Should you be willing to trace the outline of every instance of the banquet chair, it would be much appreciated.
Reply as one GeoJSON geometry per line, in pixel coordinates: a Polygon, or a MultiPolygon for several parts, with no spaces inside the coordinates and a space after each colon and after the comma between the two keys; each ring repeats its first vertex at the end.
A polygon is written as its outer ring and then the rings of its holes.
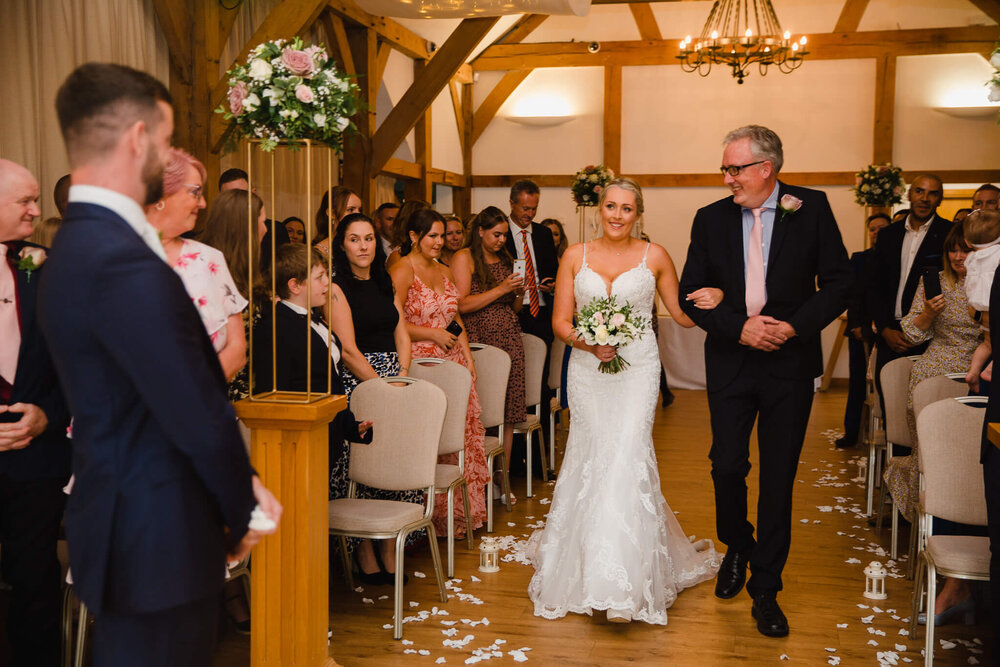
{"type": "MultiPolygon", "coordinates": [[[[907,396],[910,374],[913,364],[913,357],[902,357],[886,363],[881,372],[881,382],[884,407],[884,417],[886,441],[885,467],[887,468],[894,457],[894,446],[911,447],[915,445],[911,440],[906,414],[907,408],[907,396]]],[[[891,524],[890,559],[897,560],[899,513],[895,499],[891,499],[891,524]]],[[[888,494],[888,485],[883,481],[880,496],[876,529],[876,534],[881,534],[882,518],[882,510],[888,494]]]]}
{"type": "Polygon", "coordinates": [[[465,476],[465,427],[472,382],[472,375],[463,365],[439,358],[420,358],[411,360],[409,376],[430,382],[445,391],[448,404],[437,455],[457,454],[458,464],[437,463],[435,477],[435,493],[447,493],[448,541],[448,556],[447,577],[454,578],[454,507],[456,490],[461,489],[465,513],[467,545],[469,549],[473,548],[474,535],[467,482],[465,476]]]}
{"type": "Polygon", "coordinates": [[[498,436],[486,435],[484,443],[490,480],[487,484],[487,532],[493,532],[493,505],[494,501],[493,484],[494,459],[500,458],[504,499],[507,511],[512,511],[508,463],[504,449],[503,434],[505,411],[506,390],[509,378],[511,362],[509,355],[501,349],[480,343],[473,343],[469,346],[472,350],[476,372],[476,388],[480,400],[482,425],[486,429],[497,427],[498,436]]]}
{"type": "Polygon", "coordinates": [[[937,517],[954,522],[980,526],[987,524],[984,482],[980,457],[986,397],[963,397],[956,399],[944,399],[928,406],[917,416],[917,428],[920,444],[917,451],[924,482],[919,520],[924,524],[926,538],[924,548],[920,549],[910,624],[910,636],[915,638],[918,614],[923,606],[928,620],[925,626],[925,665],[932,665],[935,627],[933,622],[937,575],[968,580],[989,581],[990,550],[988,537],[932,534],[932,518],[937,517]]]}
{"type": "Polygon", "coordinates": [[[562,412],[562,394],[561,390],[562,380],[562,368],[565,354],[569,353],[568,347],[562,340],[555,338],[550,349],[550,360],[548,368],[547,382],[548,388],[554,392],[554,396],[550,399],[549,412],[549,460],[550,470],[556,471],[556,416],[562,412]]]}
{"type": "Polygon", "coordinates": [[[525,403],[528,409],[534,407],[534,414],[526,412],[525,421],[513,424],[513,434],[523,434],[525,438],[526,454],[526,494],[529,499],[532,495],[532,447],[536,434],[542,468],[543,481],[548,482],[548,464],[542,439],[541,410],[542,395],[541,386],[545,370],[545,361],[548,348],[542,339],[534,335],[522,333],[525,361],[525,403]]]}
{"type": "Polygon", "coordinates": [[[876,358],[876,352],[874,346],[866,346],[868,362],[866,377],[866,396],[863,408],[862,433],[862,441],[868,448],[868,459],[866,471],[866,516],[871,518],[873,514],[875,487],[882,485],[881,472],[884,466],[884,459],[886,448],[883,413],[881,404],[874,380],[874,370],[876,358]]]}
{"type": "MultiPolygon", "coordinates": [[[[912,399],[914,416],[918,417],[924,408],[941,400],[964,397],[969,392],[962,373],[960,382],[946,375],[933,376],[922,381],[914,388],[912,399]]],[[[918,545],[923,545],[923,527],[922,522],[918,520],[911,528],[910,534],[909,557],[907,572],[908,578],[912,578],[915,571],[918,545]]],[[[918,468],[920,462],[918,457],[918,468]]]]}
{"type": "Polygon", "coordinates": [[[354,585],[346,538],[395,539],[396,569],[394,587],[394,639],[401,639],[402,635],[405,542],[408,535],[420,529],[426,529],[441,602],[448,601],[436,533],[432,521],[435,492],[435,477],[439,445],[447,408],[447,397],[441,389],[429,382],[409,377],[372,378],[357,386],[351,397],[351,408],[359,421],[373,421],[373,437],[370,445],[352,443],[350,452],[348,497],[331,500],[328,505],[329,533],[339,538],[341,555],[348,585],[352,590],[354,585]],[[357,484],[377,489],[396,491],[423,488],[426,495],[424,506],[408,502],[357,498],[357,484]]]}

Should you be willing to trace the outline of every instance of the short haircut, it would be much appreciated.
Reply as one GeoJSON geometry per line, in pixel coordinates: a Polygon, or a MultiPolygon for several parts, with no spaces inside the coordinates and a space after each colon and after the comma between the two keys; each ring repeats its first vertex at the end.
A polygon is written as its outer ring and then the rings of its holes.
{"type": "Polygon", "coordinates": [[[246,180],[249,184],[249,176],[245,170],[238,168],[229,168],[220,175],[218,184],[219,188],[228,183],[239,180],[246,180]]]}
{"type": "Polygon", "coordinates": [[[378,207],[375,212],[375,216],[381,216],[384,211],[391,209],[399,209],[400,205],[394,202],[385,202],[378,207]]]}
{"type": "Polygon", "coordinates": [[[990,183],[987,183],[980,186],[974,191],[973,198],[974,199],[976,194],[984,191],[995,192],[1000,192],[1000,188],[990,183]]]}
{"type": "MultiPolygon", "coordinates": [[[[299,243],[280,245],[275,251],[275,290],[278,296],[283,299],[288,299],[291,294],[287,283],[294,278],[299,284],[307,282],[313,266],[326,266],[323,257],[315,248],[311,248],[299,243]]],[[[323,304],[313,304],[318,307],[323,304]]]]}
{"type": "Polygon", "coordinates": [[[980,209],[969,214],[963,222],[965,240],[971,246],[986,244],[990,243],[1000,238],[1000,211],[980,209]]]}
{"type": "Polygon", "coordinates": [[[532,181],[527,179],[522,179],[517,181],[511,186],[509,200],[512,202],[516,201],[518,197],[521,193],[526,193],[530,195],[540,195],[540,190],[538,185],[532,181]]]}
{"type": "Polygon", "coordinates": [[[884,219],[887,225],[891,223],[891,217],[887,214],[882,212],[878,212],[871,215],[866,219],[866,228],[873,221],[877,219],[884,219]]]}
{"type": "Polygon", "coordinates": [[[69,191],[71,184],[71,178],[69,173],[59,178],[54,188],[53,197],[54,201],[60,216],[64,216],[66,207],[68,204],[69,191]]]}
{"type": "Polygon", "coordinates": [[[783,152],[782,143],[777,134],[768,128],[757,125],[748,125],[735,129],[726,135],[723,144],[727,145],[742,139],[750,139],[751,153],[758,159],[770,161],[774,168],[775,172],[780,172],[783,165],[783,152]]]}
{"type": "Polygon", "coordinates": [[[167,87],[151,75],[125,66],[107,63],[87,63],[74,70],[61,85],[56,96],[56,108],[71,167],[105,155],[116,146],[122,134],[137,121],[144,121],[148,129],[154,129],[163,119],[156,102],[172,103],[167,87]]]}

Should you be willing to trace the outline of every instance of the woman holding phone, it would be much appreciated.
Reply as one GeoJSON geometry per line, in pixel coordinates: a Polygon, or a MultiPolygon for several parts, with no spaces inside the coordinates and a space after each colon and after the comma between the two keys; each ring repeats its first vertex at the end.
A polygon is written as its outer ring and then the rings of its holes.
{"type": "Polygon", "coordinates": [[[490,206],[478,214],[469,225],[469,246],[455,253],[451,265],[459,295],[458,305],[467,327],[470,341],[492,345],[507,352],[512,362],[506,397],[503,440],[505,452],[509,461],[513,435],[513,424],[524,421],[526,412],[525,399],[525,367],[520,325],[516,314],[522,303],[525,260],[513,260],[505,246],[509,228],[507,216],[498,208],[490,206]]]}

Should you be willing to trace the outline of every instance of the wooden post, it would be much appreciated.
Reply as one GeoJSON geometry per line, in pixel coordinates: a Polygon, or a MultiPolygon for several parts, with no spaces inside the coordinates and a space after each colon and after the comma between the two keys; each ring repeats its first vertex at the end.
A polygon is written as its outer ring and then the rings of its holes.
{"type": "Polygon", "coordinates": [[[330,667],[336,664],[329,654],[327,634],[329,623],[329,534],[328,504],[329,482],[328,423],[348,404],[345,396],[331,396],[306,404],[243,400],[236,403],[237,414],[251,430],[251,461],[261,479],[283,505],[284,513],[277,534],[266,538],[254,548],[251,578],[251,666],[256,667],[279,667],[291,665],[330,667]]]}
{"type": "Polygon", "coordinates": [[[622,122],[622,67],[617,65],[605,66],[604,99],[604,117],[603,138],[604,150],[603,161],[604,165],[613,171],[616,176],[621,175],[622,152],[621,136],[622,122]]]}

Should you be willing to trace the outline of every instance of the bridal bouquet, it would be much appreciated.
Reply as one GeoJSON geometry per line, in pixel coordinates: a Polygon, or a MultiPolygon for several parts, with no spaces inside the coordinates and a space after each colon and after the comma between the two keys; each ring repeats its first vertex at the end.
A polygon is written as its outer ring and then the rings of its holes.
{"type": "MultiPolygon", "coordinates": [[[[639,337],[648,324],[648,320],[634,312],[630,303],[618,304],[614,295],[603,298],[595,298],[578,312],[576,316],[577,324],[573,331],[589,345],[610,345],[617,346],[626,344],[639,337]]],[[[630,364],[616,353],[615,357],[609,361],[600,363],[599,370],[604,373],[615,374],[625,369],[630,364]]]]}
{"type": "Polygon", "coordinates": [[[853,189],[857,204],[871,206],[890,206],[901,202],[904,186],[901,168],[888,163],[881,165],[870,165],[856,174],[856,181],[853,189]]]}
{"type": "Polygon", "coordinates": [[[245,65],[237,64],[227,72],[229,86],[227,104],[220,105],[215,111],[231,122],[229,131],[240,136],[262,140],[262,149],[269,152],[282,139],[307,139],[328,145],[339,152],[342,146],[341,133],[351,125],[350,117],[359,111],[358,86],[346,75],[339,72],[322,45],[306,45],[298,36],[290,41],[280,39],[261,43],[250,52],[245,65]]]}

